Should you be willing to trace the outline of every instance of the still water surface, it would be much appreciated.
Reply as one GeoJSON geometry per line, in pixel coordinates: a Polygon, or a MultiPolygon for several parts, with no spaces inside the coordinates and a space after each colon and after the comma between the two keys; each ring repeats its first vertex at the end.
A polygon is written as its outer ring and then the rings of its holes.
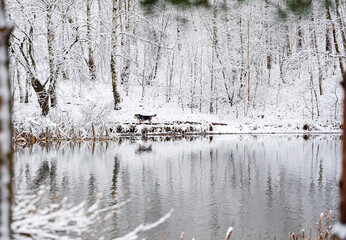
{"type": "Polygon", "coordinates": [[[30,148],[17,147],[15,155],[15,189],[34,189],[43,184],[49,184],[52,199],[60,199],[66,195],[72,203],[76,204],[82,201],[93,202],[95,194],[103,192],[103,205],[115,204],[135,195],[134,199],[101,228],[106,231],[106,239],[124,235],[142,223],[154,222],[174,207],[174,213],[167,221],[155,229],[141,235],[139,239],[179,239],[180,233],[185,230],[184,239],[208,240],[213,239],[223,239],[229,226],[235,228],[231,239],[262,239],[287,238],[288,232],[298,232],[303,228],[307,231],[315,226],[321,212],[337,211],[339,199],[338,185],[341,160],[341,143],[340,136],[334,135],[315,136],[305,139],[301,136],[257,135],[236,135],[232,136],[204,137],[181,139],[164,138],[146,139],[125,139],[119,143],[110,142],[73,144],[69,143],[54,144],[48,147],[37,145],[30,148]]]}

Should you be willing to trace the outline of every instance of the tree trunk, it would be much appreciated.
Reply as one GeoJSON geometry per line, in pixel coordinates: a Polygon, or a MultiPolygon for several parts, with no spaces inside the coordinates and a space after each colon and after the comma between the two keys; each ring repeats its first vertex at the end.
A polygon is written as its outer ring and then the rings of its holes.
{"type": "MultiPolygon", "coordinates": [[[[226,0],[224,0],[225,10],[225,14],[224,12],[225,17],[224,20],[226,35],[227,52],[228,56],[231,56],[232,55],[231,46],[232,38],[229,27],[230,23],[229,14],[229,10],[228,1],[226,0]]],[[[229,87],[227,85],[227,81],[224,68],[223,66],[222,71],[224,81],[225,91],[226,89],[228,100],[231,108],[233,105],[234,90],[234,86],[236,79],[236,71],[235,67],[232,67],[232,69],[233,75],[231,85],[232,83],[232,95],[230,95],[229,87]]],[[[220,64],[221,64],[220,58],[219,60],[220,64]]]]}
{"type": "Polygon", "coordinates": [[[171,99],[171,96],[173,84],[173,80],[174,66],[174,62],[175,54],[176,53],[172,52],[170,62],[169,60],[169,65],[167,69],[168,73],[167,80],[166,97],[166,102],[169,103],[171,99]]]}
{"type": "MultiPolygon", "coordinates": [[[[67,29],[68,29],[67,24],[68,26],[68,21],[67,21],[70,17],[72,24],[72,18],[71,20],[72,15],[68,15],[67,17],[65,6],[65,1],[61,1],[60,7],[61,9],[61,14],[60,12],[61,18],[62,27],[61,34],[62,48],[65,49],[66,43],[66,39],[70,39],[67,37],[70,35],[67,29]],[[66,27],[65,25],[66,23],[66,27]]],[[[62,76],[63,80],[67,80],[69,78],[68,75],[69,75],[68,70],[66,66],[66,64],[65,62],[62,71],[62,76]]]]}
{"type": "MultiPolygon", "coordinates": [[[[33,44],[31,40],[29,40],[28,47],[28,52],[27,50],[28,57],[24,52],[24,42],[20,45],[19,49],[25,61],[27,70],[27,77],[31,82],[31,84],[37,95],[38,102],[42,112],[43,117],[44,116],[48,115],[49,109],[49,96],[48,92],[43,84],[35,77],[34,73],[37,72],[36,67],[36,62],[33,55],[33,44]]],[[[33,28],[31,25],[30,30],[30,35],[31,37],[33,32],[33,28]]]]}
{"type": "MultiPolygon", "coordinates": [[[[292,51],[291,43],[290,41],[290,37],[289,24],[286,20],[284,23],[285,31],[285,44],[284,48],[287,49],[286,54],[287,57],[289,57],[292,51]]],[[[287,1],[285,0],[283,0],[283,4],[287,7],[287,1]]]]}
{"type": "Polygon", "coordinates": [[[319,94],[322,95],[323,95],[323,84],[322,86],[323,80],[322,65],[319,53],[317,40],[316,31],[314,27],[315,25],[316,27],[315,23],[314,12],[311,14],[310,25],[310,44],[312,52],[314,50],[315,50],[315,54],[317,58],[318,72],[318,76],[319,94]]]}
{"type": "Polygon", "coordinates": [[[329,0],[325,0],[324,3],[325,3],[326,15],[326,20],[327,18],[326,25],[326,51],[328,53],[326,54],[331,53],[332,47],[331,48],[330,31],[330,22],[331,18],[329,8],[330,3],[329,0]]]}
{"type": "Polygon", "coordinates": [[[42,115],[44,116],[48,115],[49,111],[49,94],[47,90],[45,88],[40,82],[39,80],[32,75],[31,74],[31,78],[32,86],[34,89],[37,95],[39,106],[40,106],[42,115]]]}
{"type": "Polygon", "coordinates": [[[50,73],[49,80],[49,88],[48,92],[50,97],[51,105],[52,108],[55,108],[57,105],[56,90],[55,92],[57,79],[55,79],[54,72],[54,54],[53,50],[54,40],[54,32],[52,20],[52,4],[48,3],[47,6],[47,43],[48,49],[49,69],[50,73]]]}
{"type": "Polygon", "coordinates": [[[165,32],[166,28],[167,29],[169,22],[168,18],[164,15],[162,17],[162,26],[161,31],[157,34],[159,34],[159,39],[158,37],[157,44],[158,42],[159,46],[157,46],[157,49],[155,59],[155,65],[154,65],[152,77],[151,82],[154,83],[152,82],[156,79],[159,65],[159,63],[161,56],[162,48],[161,46],[165,32]]]}
{"type": "MultiPolygon", "coordinates": [[[[124,60],[124,64],[121,73],[121,82],[124,84],[126,95],[128,95],[129,82],[130,68],[130,60],[131,46],[130,37],[127,35],[122,38],[122,43],[123,55],[127,57],[124,60]]],[[[125,17],[124,15],[125,21],[125,31],[126,33],[130,33],[130,20],[129,16],[130,6],[129,0],[125,0],[127,1],[124,1],[125,17]]]]}
{"type": "Polygon", "coordinates": [[[213,107],[214,93],[214,71],[215,57],[216,39],[217,32],[216,19],[216,7],[215,0],[214,1],[213,13],[213,17],[212,22],[213,22],[212,41],[212,58],[211,67],[210,86],[210,95],[209,108],[209,112],[212,114],[214,111],[213,107]]]}
{"type": "Polygon", "coordinates": [[[327,13],[327,18],[328,22],[330,22],[332,29],[332,33],[335,50],[335,51],[338,56],[340,70],[342,75],[345,73],[344,68],[342,62],[342,58],[340,57],[340,53],[339,46],[337,41],[336,32],[336,28],[334,22],[332,20],[330,10],[330,4],[329,0],[325,0],[325,4],[327,13]]]}
{"type": "Polygon", "coordinates": [[[11,109],[10,82],[8,70],[9,63],[8,60],[8,51],[9,35],[12,29],[5,19],[5,5],[4,0],[0,0],[0,54],[1,52],[0,61],[0,137],[0,239],[5,240],[11,239],[11,230],[10,226],[12,217],[11,210],[11,204],[13,196],[11,183],[12,175],[12,146],[11,142],[12,138],[11,119],[11,109]]]}
{"type": "Polygon", "coordinates": [[[29,96],[30,84],[28,76],[26,76],[25,89],[25,94],[24,103],[29,103],[29,96]]]}
{"type": "Polygon", "coordinates": [[[250,24],[252,12],[252,0],[250,3],[250,10],[248,22],[247,31],[248,36],[247,51],[247,74],[248,82],[247,80],[248,90],[248,97],[247,99],[248,103],[249,106],[250,102],[250,24]]]}
{"type": "MultiPolygon", "coordinates": [[[[272,43],[271,45],[271,40],[269,34],[265,35],[265,44],[267,53],[266,60],[266,65],[268,72],[268,84],[270,84],[271,76],[272,62],[271,49],[272,43]]],[[[269,4],[268,0],[265,0],[264,13],[264,21],[265,21],[264,26],[264,30],[266,33],[269,29],[268,22],[268,12],[269,4]]]]}
{"type": "Polygon", "coordinates": [[[335,4],[337,17],[340,30],[340,33],[342,38],[344,51],[346,51],[346,29],[345,23],[343,19],[345,19],[341,16],[340,11],[341,11],[340,7],[340,3],[339,0],[335,0],[335,4]]]}
{"type": "MultiPolygon", "coordinates": [[[[343,105],[344,111],[343,126],[343,136],[344,134],[343,143],[343,147],[342,151],[343,155],[342,162],[342,173],[340,183],[340,220],[339,218],[340,223],[345,224],[346,224],[346,141],[345,136],[346,116],[345,118],[346,110],[346,98],[344,97],[344,107],[343,105]]],[[[346,96],[346,85],[345,87],[346,81],[346,73],[344,73],[343,78],[343,83],[345,94],[344,96],[345,96],[346,96]]]]}
{"type": "Polygon", "coordinates": [[[88,48],[88,62],[89,74],[92,81],[96,80],[96,69],[93,54],[92,44],[91,27],[91,1],[89,0],[87,0],[87,30],[88,48]]]}
{"type": "Polygon", "coordinates": [[[111,68],[112,87],[114,103],[114,109],[118,111],[119,107],[118,105],[120,102],[120,96],[118,92],[117,85],[117,75],[116,68],[115,53],[117,46],[117,38],[116,34],[117,26],[117,10],[119,5],[118,0],[113,0],[113,8],[112,25],[111,48],[112,51],[111,56],[111,64],[110,68],[111,68]]]}
{"type": "Polygon", "coordinates": [[[241,58],[240,75],[239,77],[240,85],[238,93],[238,97],[241,99],[243,99],[242,91],[245,86],[244,82],[245,72],[246,67],[245,66],[245,58],[244,53],[245,55],[244,44],[244,38],[242,28],[242,16],[240,16],[239,19],[239,24],[240,50],[239,55],[240,53],[241,58]]]}
{"type": "Polygon", "coordinates": [[[20,72],[19,69],[18,63],[16,60],[16,76],[17,84],[19,88],[20,99],[20,103],[24,103],[24,93],[23,88],[21,82],[20,72]]]}
{"type": "MultiPolygon", "coordinates": [[[[233,105],[233,93],[231,96],[230,93],[229,88],[227,84],[226,69],[221,59],[217,48],[216,49],[215,53],[217,58],[219,62],[222,67],[222,73],[223,81],[227,97],[228,101],[228,102],[230,105],[231,108],[233,105]]],[[[234,78],[233,81],[234,83],[234,78]]]]}
{"type": "Polygon", "coordinates": [[[297,31],[297,52],[301,51],[303,47],[303,35],[302,26],[300,26],[299,22],[303,21],[302,20],[302,17],[299,17],[297,25],[298,30],[297,31]]]}

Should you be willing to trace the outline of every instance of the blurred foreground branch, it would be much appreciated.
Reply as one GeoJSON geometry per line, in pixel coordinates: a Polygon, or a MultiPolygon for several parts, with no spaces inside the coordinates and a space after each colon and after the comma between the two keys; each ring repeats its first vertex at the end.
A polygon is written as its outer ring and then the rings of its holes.
{"type": "MultiPolygon", "coordinates": [[[[45,201],[45,196],[47,192],[46,188],[41,188],[37,193],[23,192],[16,195],[16,200],[13,207],[13,221],[11,225],[14,239],[22,240],[33,239],[63,239],[67,240],[78,239],[83,239],[83,236],[92,234],[90,230],[94,231],[95,226],[111,218],[117,211],[120,208],[132,200],[131,198],[118,204],[102,208],[100,206],[101,194],[97,195],[95,203],[89,208],[84,201],[78,205],[73,206],[67,203],[67,197],[58,203],[48,204],[45,201]]],[[[164,216],[154,223],[143,225],[143,223],[131,232],[124,236],[115,240],[128,240],[137,239],[140,232],[144,232],[156,227],[167,220],[172,215],[173,209],[164,216]]]]}

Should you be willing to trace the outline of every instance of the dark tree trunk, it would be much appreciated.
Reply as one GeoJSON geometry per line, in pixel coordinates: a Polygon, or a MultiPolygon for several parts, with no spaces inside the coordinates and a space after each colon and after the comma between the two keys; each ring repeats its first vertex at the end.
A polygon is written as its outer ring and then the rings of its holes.
{"type": "MultiPolygon", "coordinates": [[[[339,55],[340,55],[339,45],[337,41],[336,32],[336,28],[331,16],[330,9],[331,2],[330,4],[329,0],[326,0],[325,3],[327,15],[327,19],[330,24],[332,28],[332,34],[335,50],[336,54],[339,55]]],[[[342,59],[343,58],[339,57],[339,65],[342,76],[343,75],[345,71],[342,63],[342,59]]],[[[332,52],[330,46],[330,53],[332,52]]]]}
{"type": "Polygon", "coordinates": [[[54,92],[53,90],[50,94],[50,99],[51,107],[54,108],[57,106],[57,97],[56,92],[54,87],[54,92]]]}
{"type": "Polygon", "coordinates": [[[25,96],[24,103],[29,103],[29,92],[30,86],[29,79],[30,78],[26,77],[25,90],[25,96]]]}
{"type": "Polygon", "coordinates": [[[44,86],[44,85],[41,84],[39,80],[32,76],[31,79],[32,85],[37,95],[39,105],[41,109],[42,113],[43,117],[44,116],[48,115],[49,109],[49,95],[47,91],[44,86]]]}
{"type": "MultiPolygon", "coordinates": [[[[31,84],[33,88],[37,95],[38,102],[42,112],[43,117],[44,116],[48,115],[49,109],[49,92],[46,90],[45,85],[41,84],[41,83],[34,75],[34,74],[29,67],[27,70],[28,77],[27,78],[27,82],[29,78],[31,80],[31,84]]],[[[36,73],[36,63],[33,54],[32,42],[30,41],[28,45],[28,56],[24,53],[24,49],[23,45],[24,43],[23,41],[19,49],[27,65],[28,66],[32,66],[36,73]]],[[[33,27],[31,25],[30,30],[31,35],[33,31],[33,27]]]]}
{"type": "MultiPolygon", "coordinates": [[[[343,128],[343,136],[342,163],[342,173],[340,183],[340,220],[339,218],[340,223],[345,224],[346,224],[346,141],[345,136],[346,116],[345,118],[346,110],[346,99],[344,96],[344,104],[343,108],[344,108],[343,128]]],[[[344,73],[343,78],[343,83],[345,94],[346,97],[346,85],[345,87],[346,81],[346,73],[344,73]]]]}
{"type": "Polygon", "coordinates": [[[44,116],[48,115],[49,109],[49,96],[46,91],[42,92],[37,93],[38,99],[39,104],[42,112],[43,117],[44,116]]]}
{"type": "Polygon", "coordinates": [[[336,10],[337,18],[339,24],[340,32],[342,39],[344,51],[346,51],[346,31],[345,27],[346,27],[343,20],[341,19],[343,19],[340,13],[341,9],[340,11],[340,5],[339,0],[335,0],[335,6],[336,10]]]}
{"type": "Polygon", "coordinates": [[[53,74],[51,78],[50,83],[48,90],[48,93],[50,98],[51,108],[53,108],[57,107],[57,99],[56,90],[57,74],[58,70],[56,70],[55,74],[53,74]]]}
{"type": "MultiPolygon", "coordinates": [[[[297,39],[298,37],[297,42],[297,51],[298,51],[302,50],[303,46],[303,34],[302,25],[301,27],[298,23],[297,27],[298,29],[297,36],[298,34],[297,39]]],[[[301,17],[299,17],[299,21],[297,22],[301,22],[301,17]]]]}

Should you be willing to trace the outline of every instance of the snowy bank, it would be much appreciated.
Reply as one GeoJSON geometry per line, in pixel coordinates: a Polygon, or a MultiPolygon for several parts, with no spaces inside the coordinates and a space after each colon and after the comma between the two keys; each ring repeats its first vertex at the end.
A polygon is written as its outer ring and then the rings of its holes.
{"type": "Polygon", "coordinates": [[[115,140],[122,137],[141,136],[176,136],[199,135],[232,134],[302,134],[306,135],[315,134],[342,134],[343,125],[333,124],[310,123],[298,124],[262,124],[245,122],[244,124],[239,123],[234,125],[225,123],[207,122],[170,122],[147,124],[141,124],[134,122],[124,122],[126,123],[117,122],[88,123],[84,125],[74,125],[73,123],[61,121],[55,122],[47,118],[36,118],[34,119],[28,119],[19,123],[14,122],[14,142],[19,142],[34,143],[40,141],[52,141],[71,140],[75,141],[88,140],[115,140]]]}
{"type": "Polygon", "coordinates": [[[47,116],[43,116],[34,95],[31,102],[27,103],[14,102],[13,113],[14,142],[27,142],[59,140],[85,140],[89,139],[100,140],[112,140],[123,136],[160,135],[216,134],[264,134],[277,133],[286,134],[339,133],[343,132],[340,118],[322,116],[313,120],[298,111],[293,111],[268,109],[264,111],[260,109],[249,111],[247,115],[239,115],[238,110],[233,112],[222,112],[215,114],[200,112],[195,109],[184,109],[176,103],[167,103],[159,97],[150,97],[142,99],[140,94],[135,91],[128,96],[124,96],[120,110],[114,110],[109,84],[104,83],[95,85],[90,85],[81,88],[80,92],[76,94],[75,86],[70,87],[70,83],[60,84],[60,96],[57,108],[52,109],[47,116]],[[137,113],[147,115],[156,115],[152,120],[152,125],[147,120],[141,124],[133,117],[137,113]]]}

